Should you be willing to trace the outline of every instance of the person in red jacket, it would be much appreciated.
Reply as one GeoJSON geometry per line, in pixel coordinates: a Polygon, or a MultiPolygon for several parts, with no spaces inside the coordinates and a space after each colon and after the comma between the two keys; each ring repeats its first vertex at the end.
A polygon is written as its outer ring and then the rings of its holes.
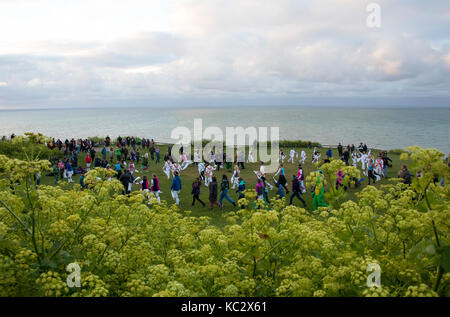
{"type": "Polygon", "coordinates": [[[152,174],[151,187],[151,191],[155,196],[160,204],[161,201],[159,195],[161,191],[160,192],[159,178],[157,178],[156,174],[152,174]]]}
{"type": "Polygon", "coordinates": [[[88,171],[90,170],[90,166],[92,161],[92,159],[89,153],[86,156],[85,160],[86,162],[86,170],[88,171]]]}

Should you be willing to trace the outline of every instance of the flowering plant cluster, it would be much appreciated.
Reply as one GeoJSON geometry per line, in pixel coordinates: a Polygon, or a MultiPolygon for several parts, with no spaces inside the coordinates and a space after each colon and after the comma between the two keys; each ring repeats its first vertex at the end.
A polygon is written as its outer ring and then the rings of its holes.
{"type": "MultiPolygon", "coordinates": [[[[227,224],[223,227],[213,226],[208,217],[194,217],[165,202],[149,204],[140,192],[121,195],[122,186],[113,176],[114,172],[99,168],[90,170],[85,177],[86,190],[76,185],[70,190],[49,186],[33,187],[33,174],[48,169],[47,161],[23,161],[0,155],[0,289],[0,296],[299,296],[449,296],[450,268],[450,198],[449,171],[437,152],[410,147],[408,156],[419,167],[423,166],[423,176],[410,186],[397,182],[377,188],[368,186],[359,193],[357,201],[346,201],[312,213],[295,206],[285,206],[282,200],[274,198],[269,206],[254,203],[255,192],[249,189],[239,202],[240,210],[223,214],[227,224]],[[376,262],[381,269],[381,286],[369,288],[367,266],[376,262]],[[65,270],[71,262],[80,266],[80,286],[71,287],[65,282],[71,273],[65,270]],[[445,186],[433,181],[436,177],[445,179],[445,186]]],[[[322,168],[325,176],[334,174],[341,167],[350,181],[356,172],[334,161],[322,168]]]]}

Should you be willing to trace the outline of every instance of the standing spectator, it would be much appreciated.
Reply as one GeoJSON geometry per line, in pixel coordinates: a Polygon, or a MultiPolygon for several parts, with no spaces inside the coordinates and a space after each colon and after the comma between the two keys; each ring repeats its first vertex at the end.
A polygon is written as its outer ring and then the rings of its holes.
{"type": "Polygon", "coordinates": [[[91,148],[90,151],[90,155],[93,161],[94,160],[95,161],[96,152],[94,148],[91,148]]]}
{"type": "Polygon", "coordinates": [[[343,161],[345,162],[346,166],[349,166],[349,161],[350,155],[349,150],[350,149],[346,148],[343,153],[343,161]]]}
{"type": "Polygon", "coordinates": [[[53,174],[55,178],[55,184],[56,186],[58,182],[59,170],[58,165],[55,163],[53,166],[53,174]]]}
{"type": "Polygon", "coordinates": [[[402,165],[402,167],[398,174],[398,177],[403,179],[405,181],[402,181],[406,184],[410,185],[411,183],[411,175],[406,165],[402,165]]]}
{"type": "Polygon", "coordinates": [[[68,179],[68,183],[69,183],[73,182],[72,177],[73,173],[73,169],[71,164],[70,161],[67,161],[66,166],[66,174],[68,179]]]}
{"type": "Polygon", "coordinates": [[[119,181],[122,174],[122,170],[121,172],[122,167],[120,163],[120,161],[117,161],[116,165],[115,166],[115,170],[117,173],[117,179],[118,177],[119,181]]]}
{"type": "Polygon", "coordinates": [[[157,165],[160,161],[160,150],[158,147],[155,149],[156,159],[156,163],[157,165]]]}
{"type": "Polygon", "coordinates": [[[81,174],[79,181],[81,188],[84,189],[85,187],[84,178],[85,180],[85,174],[81,174]]]}
{"type": "Polygon", "coordinates": [[[154,159],[155,149],[153,145],[153,143],[150,148],[150,152],[151,160],[153,161],[154,159]]]}
{"type": "Polygon", "coordinates": [[[330,159],[332,156],[332,152],[331,147],[327,150],[326,154],[328,159],[330,159]]]}
{"type": "Polygon", "coordinates": [[[106,148],[104,145],[101,152],[103,160],[106,160],[106,155],[107,153],[106,148]]]}
{"type": "Polygon", "coordinates": [[[343,153],[343,148],[340,142],[338,145],[338,151],[339,157],[342,157],[343,153]]]}
{"type": "Polygon", "coordinates": [[[60,174],[59,176],[61,177],[58,177],[62,180],[64,176],[65,166],[65,164],[60,160],[59,159],[58,166],[60,174]]]}
{"type": "Polygon", "coordinates": [[[88,153],[85,158],[86,164],[86,170],[89,171],[90,169],[91,164],[92,160],[92,159],[89,153],[88,153]]]}

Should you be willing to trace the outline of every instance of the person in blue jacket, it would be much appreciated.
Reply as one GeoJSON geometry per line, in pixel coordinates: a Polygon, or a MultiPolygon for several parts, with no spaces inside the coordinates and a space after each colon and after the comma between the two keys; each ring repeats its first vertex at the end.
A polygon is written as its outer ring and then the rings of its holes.
{"type": "Polygon", "coordinates": [[[179,173],[180,172],[176,171],[172,183],[171,188],[171,192],[172,196],[175,201],[176,205],[180,205],[178,204],[180,203],[178,195],[180,190],[181,190],[182,186],[181,178],[179,177],[179,173]]]}
{"type": "Polygon", "coordinates": [[[326,153],[328,159],[330,159],[332,156],[332,151],[330,147],[326,153]]]}
{"type": "Polygon", "coordinates": [[[243,195],[243,191],[247,188],[245,188],[245,182],[240,176],[238,179],[239,183],[238,188],[236,192],[239,194],[239,198],[237,199],[245,198],[244,193],[243,195]]]}
{"type": "Polygon", "coordinates": [[[223,207],[223,200],[224,198],[234,205],[235,207],[236,205],[236,204],[231,198],[228,194],[229,186],[229,184],[227,176],[225,174],[222,176],[221,191],[219,202],[222,207],[223,207]]]}
{"type": "Polygon", "coordinates": [[[73,173],[73,169],[71,164],[69,160],[66,163],[66,168],[68,181],[69,183],[73,182],[72,177],[73,173]]]}

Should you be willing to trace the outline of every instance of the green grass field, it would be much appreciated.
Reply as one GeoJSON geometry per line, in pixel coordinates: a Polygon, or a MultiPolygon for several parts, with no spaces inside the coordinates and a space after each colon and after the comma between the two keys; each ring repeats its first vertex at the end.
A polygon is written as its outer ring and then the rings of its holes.
{"type": "MultiPolygon", "coordinates": [[[[224,222],[222,215],[225,212],[238,209],[224,199],[223,208],[215,207],[211,211],[209,208],[209,188],[202,184],[200,198],[207,205],[204,207],[197,201],[193,207],[191,191],[193,181],[198,175],[197,165],[191,164],[186,170],[182,171],[180,175],[182,182],[182,189],[179,194],[180,202],[180,209],[185,210],[190,210],[192,216],[206,216],[211,217],[212,224],[222,226],[224,222]]],[[[139,173],[134,172],[134,177],[146,175],[150,179],[153,172],[160,178],[161,199],[166,201],[170,204],[174,203],[170,191],[172,176],[169,181],[162,170],[164,163],[163,159],[164,155],[167,151],[167,145],[159,145],[161,156],[161,161],[157,164],[149,158],[149,168],[143,173],[140,163],[135,165],[139,173]]],[[[245,181],[247,189],[254,188],[256,184],[257,178],[253,171],[259,169],[259,163],[245,163],[245,169],[241,169],[241,176],[245,181]]],[[[300,153],[303,149],[307,154],[307,158],[303,166],[305,178],[311,172],[318,169],[311,163],[312,153],[313,149],[303,148],[295,148],[296,152],[300,153]]],[[[392,167],[388,168],[388,177],[396,177],[401,164],[399,158],[399,154],[393,153],[387,153],[392,160],[392,167]]],[[[297,174],[298,160],[295,164],[287,163],[287,157],[284,164],[286,177],[289,183],[289,190],[292,175],[297,174]]],[[[366,176],[361,175],[365,179],[362,186],[357,189],[353,187],[347,191],[347,199],[353,200],[357,198],[354,194],[369,184],[366,176]]],[[[214,171],[218,181],[220,194],[220,182],[225,173],[230,181],[233,170],[220,169],[219,171],[214,171]]],[[[59,180],[59,186],[67,189],[79,183],[79,175],[75,175],[73,178],[74,183],[68,183],[66,179],[59,180]]],[[[312,201],[311,192],[309,187],[303,197],[307,204],[307,209],[312,211],[312,201]]],[[[54,185],[54,176],[41,176],[41,184],[50,185],[54,185]]],[[[86,153],[80,153],[78,159],[78,165],[85,167],[85,159],[86,153]]],[[[237,203],[238,194],[232,189],[230,184],[229,196],[237,203]]],[[[327,148],[318,148],[322,155],[321,156],[322,162],[326,155],[327,148]]],[[[390,181],[383,178],[374,185],[378,188],[381,184],[385,184],[390,181]]],[[[302,206],[302,203],[295,197],[293,204],[297,206],[302,206]]],[[[275,187],[269,194],[269,199],[273,198],[276,194],[275,187]]],[[[135,191],[141,190],[139,185],[133,184],[132,190],[135,191]]],[[[338,153],[337,149],[332,149],[334,158],[338,158],[338,153]]],[[[267,180],[273,185],[272,175],[268,174],[267,180]]],[[[97,156],[101,157],[101,148],[96,148],[97,156]]],[[[378,155],[378,150],[371,150],[374,156],[378,155]]],[[[139,148],[142,157],[147,152],[139,148]]],[[[115,154],[111,166],[113,166],[116,161],[115,154]]],[[[283,151],[288,155],[290,148],[283,151]]],[[[288,201],[290,193],[286,196],[288,201]]]]}

